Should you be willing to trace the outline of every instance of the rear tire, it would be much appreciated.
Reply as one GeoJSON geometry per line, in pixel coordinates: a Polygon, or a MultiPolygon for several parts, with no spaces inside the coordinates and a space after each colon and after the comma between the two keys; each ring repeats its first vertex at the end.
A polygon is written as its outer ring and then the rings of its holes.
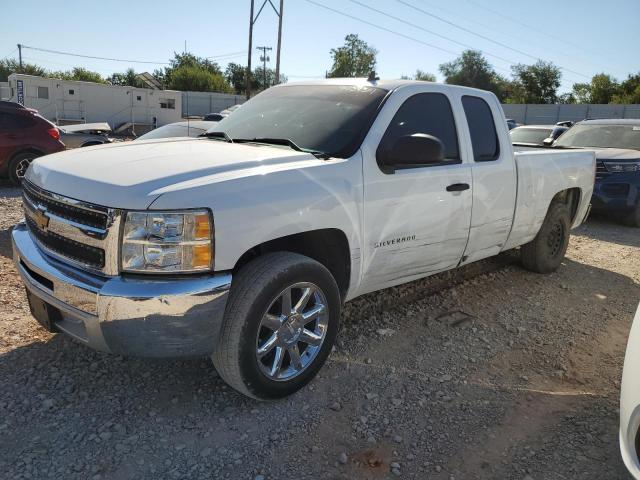
{"type": "Polygon", "coordinates": [[[549,209],[540,230],[534,239],[521,247],[521,258],[523,266],[527,269],[539,273],[550,273],[558,269],[564,258],[568,246],[570,233],[571,221],[569,209],[565,204],[559,203],[553,203],[549,209]]]}
{"type": "Polygon", "coordinates": [[[10,162],[8,171],[9,175],[9,178],[14,185],[20,186],[28,168],[32,161],[36,159],[39,155],[35,153],[31,152],[21,153],[14,156],[10,162]]]}
{"type": "Polygon", "coordinates": [[[341,303],[338,287],[331,273],[320,263],[306,256],[288,252],[277,252],[261,256],[244,266],[234,277],[219,337],[212,358],[218,373],[228,384],[242,394],[261,400],[277,399],[290,395],[304,386],[317,374],[331,351],[338,331],[341,303]]]}

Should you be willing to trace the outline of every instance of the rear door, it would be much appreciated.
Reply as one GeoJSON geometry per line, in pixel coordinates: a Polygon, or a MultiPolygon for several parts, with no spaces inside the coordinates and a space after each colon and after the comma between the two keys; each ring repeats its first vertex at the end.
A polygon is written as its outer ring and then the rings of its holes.
{"type": "Polygon", "coordinates": [[[26,115],[22,115],[6,112],[0,112],[0,162],[8,161],[9,158],[21,148],[25,148],[31,145],[31,139],[28,134],[32,129],[35,124],[35,120],[26,115]]]}
{"type": "Polygon", "coordinates": [[[459,263],[468,240],[471,209],[472,180],[467,147],[458,127],[465,121],[459,109],[455,111],[445,89],[437,85],[408,85],[397,90],[390,95],[363,144],[364,212],[364,239],[361,293],[381,289],[453,267],[459,263]],[[399,169],[392,173],[383,173],[376,160],[378,146],[388,147],[401,136],[415,133],[433,135],[445,145],[445,160],[440,164],[399,169]],[[446,191],[453,184],[463,184],[468,187],[462,191],[446,191]]]}
{"type": "Polygon", "coordinates": [[[501,108],[496,97],[488,93],[480,92],[472,94],[463,94],[460,99],[463,109],[467,126],[464,130],[468,135],[473,149],[471,167],[473,179],[473,204],[469,240],[462,263],[467,263],[498,254],[502,249],[509,235],[514,217],[517,186],[516,172],[512,146],[501,108]]]}

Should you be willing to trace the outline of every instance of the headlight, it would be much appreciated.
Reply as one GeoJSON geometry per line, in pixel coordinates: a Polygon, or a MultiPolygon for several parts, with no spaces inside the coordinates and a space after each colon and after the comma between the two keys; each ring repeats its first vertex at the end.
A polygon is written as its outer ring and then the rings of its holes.
{"type": "Polygon", "coordinates": [[[184,272],[205,271],[213,268],[213,248],[212,239],[213,225],[211,213],[205,209],[197,211],[173,212],[127,212],[122,239],[121,252],[121,261],[123,272],[184,272]]]}
{"type": "Polygon", "coordinates": [[[636,172],[640,171],[640,161],[615,162],[605,160],[603,162],[606,169],[610,172],[620,172],[624,173],[629,172],[636,172]]]}

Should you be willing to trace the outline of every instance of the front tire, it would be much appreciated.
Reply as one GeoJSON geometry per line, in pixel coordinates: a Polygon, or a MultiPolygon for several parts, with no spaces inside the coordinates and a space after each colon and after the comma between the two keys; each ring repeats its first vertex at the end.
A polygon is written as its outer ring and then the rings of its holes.
{"type": "Polygon", "coordinates": [[[523,266],[527,269],[539,273],[550,273],[558,269],[564,258],[568,246],[570,234],[571,221],[569,209],[565,204],[559,203],[553,203],[549,209],[540,230],[534,239],[521,247],[521,258],[523,266]]]}
{"type": "Polygon", "coordinates": [[[9,164],[9,177],[12,183],[17,186],[20,186],[28,168],[32,161],[36,159],[39,155],[35,153],[31,152],[27,152],[21,153],[13,157],[9,164]]]}
{"type": "Polygon", "coordinates": [[[287,252],[277,252],[261,256],[244,266],[234,277],[219,337],[212,358],[218,373],[229,385],[241,393],[256,399],[265,400],[281,398],[294,393],[305,385],[317,374],[331,351],[338,331],[341,303],[339,290],[331,273],[320,263],[306,256],[287,252]]]}

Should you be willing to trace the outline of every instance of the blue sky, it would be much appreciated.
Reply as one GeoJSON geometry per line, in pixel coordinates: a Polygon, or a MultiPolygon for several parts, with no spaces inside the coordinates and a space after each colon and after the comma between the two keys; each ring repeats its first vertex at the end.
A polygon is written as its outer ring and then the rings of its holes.
{"type": "MultiPolygon", "coordinates": [[[[438,65],[451,60],[468,45],[483,51],[499,73],[508,75],[511,62],[533,63],[535,58],[550,60],[563,68],[563,91],[569,90],[574,82],[587,81],[593,74],[605,71],[620,79],[640,70],[640,0],[610,0],[606,2],[591,0],[539,0],[535,2],[497,0],[310,0],[356,18],[349,18],[304,0],[285,0],[281,70],[292,81],[322,76],[331,66],[330,48],[342,45],[345,34],[356,33],[378,50],[378,72],[381,78],[396,78],[419,69],[439,75],[438,65]],[[363,3],[384,13],[378,13],[366,8],[363,3]]],[[[0,35],[0,58],[10,55],[17,57],[16,44],[97,56],[159,62],[168,61],[174,51],[183,51],[186,40],[188,50],[200,56],[216,57],[223,68],[230,61],[246,64],[248,40],[249,0],[211,0],[207,2],[129,1],[116,0],[88,5],[86,1],[69,0],[62,2],[23,0],[19,2],[3,2],[0,35]]],[[[56,70],[82,66],[106,75],[132,66],[138,71],[151,71],[160,64],[140,64],[78,58],[25,49],[23,53],[25,60],[56,70]]],[[[275,66],[275,47],[277,43],[277,18],[268,2],[254,28],[254,46],[273,46],[270,66],[275,66]]],[[[259,62],[260,53],[254,50],[253,63],[259,62]]],[[[255,0],[257,10],[263,0],[255,0]]]]}

